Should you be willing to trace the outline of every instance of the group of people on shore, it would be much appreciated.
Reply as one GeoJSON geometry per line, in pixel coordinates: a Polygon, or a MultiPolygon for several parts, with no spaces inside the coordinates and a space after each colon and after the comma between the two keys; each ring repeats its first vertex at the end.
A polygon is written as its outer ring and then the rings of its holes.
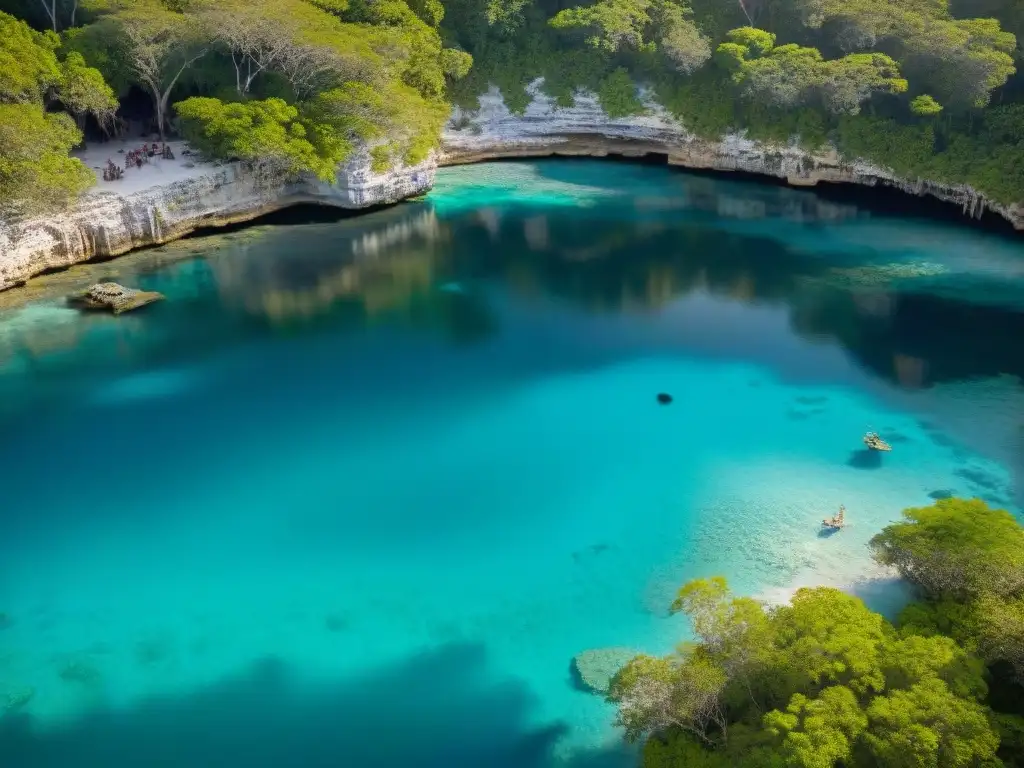
{"type": "Polygon", "coordinates": [[[107,165],[103,171],[103,181],[114,181],[122,179],[124,171],[133,166],[141,169],[144,165],[148,164],[152,157],[159,156],[167,160],[174,160],[175,156],[169,145],[165,143],[160,144],[153,142],[152,144],[144,143],[141,148],[131,150],[126,153],[124,168],[122,168],[111,160],[107,159],[107,165]]]}

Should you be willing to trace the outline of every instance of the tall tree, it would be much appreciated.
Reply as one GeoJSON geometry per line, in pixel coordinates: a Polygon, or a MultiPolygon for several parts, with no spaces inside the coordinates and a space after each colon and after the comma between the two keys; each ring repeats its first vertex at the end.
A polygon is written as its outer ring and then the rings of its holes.
{"type": "Polygon", "coordinates": [[[284,55],[286,47],[293,43],[289,28],[287,9],[295,4],[282,0],[275,2],[268,0],[218,0],[207,5],[199,14],[212,39],[226,48],[234,68],[236,90],[241,97],[249,92],[253,82],[263,71],[278,63],[284,55]]]}
{"type": "Polygon", "coordinates": [[[165,138],[170,97],[183,74],[209,50],[210,42],[196,16],[172,9],[157,0],[113,0],[97,23],[88,28],[89,35],[119,48],[119,59],[131,74],[132,78],[149,92],[154,106],[156,127],[161,138],[165,138]]]}

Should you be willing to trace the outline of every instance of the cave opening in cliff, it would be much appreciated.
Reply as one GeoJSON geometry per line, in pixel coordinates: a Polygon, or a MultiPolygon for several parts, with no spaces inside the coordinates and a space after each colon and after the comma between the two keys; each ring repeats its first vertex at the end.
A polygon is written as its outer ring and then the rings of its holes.
{"type": "Polygon", "coordinates": [[[280,227],[332,223],[391,208],[393,206],[381,205],[356,209],[347,209],[312,203],[301,203],[266,213],[252,219],[231,224],[201,227],[185,235],[181,239],[201,238],[206,236],[228,234],[259,226],[280,227]]]}
{"type": "Polygon", "coordinates": [[[854,184],[821,182],[811,189],[824,199],[855,204],[876,213],[893,216],[926,218],[973,224],[993,232],[1019,236],[1011,222],[995,212],[986,208],[978,215],[969,215],[959,203],[941,200],[931,196],[910,194],[897,188],[879,185],[872,187],[854,184]]]}
{"type": "Polygon", "coordinates": [[[636,165],[659,166],[664,167],[669,165],[669,154],[659,152],[646,152],[642,149],[629,149],[628,142],[624,142],[620,152],[610,150],[607,155],[587,154],[569,154],[547,153],[534,156],[504,157],[482,160],[488,163],[517,163],[542,161],[546,159],[578,161],[601,161],[636,165]]]}

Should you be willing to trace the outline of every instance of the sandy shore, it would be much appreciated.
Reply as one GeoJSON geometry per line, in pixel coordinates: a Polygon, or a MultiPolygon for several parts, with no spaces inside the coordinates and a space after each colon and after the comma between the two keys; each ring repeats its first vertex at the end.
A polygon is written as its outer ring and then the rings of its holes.
{"type": "Polygon", "coordinates": [[[164,142],[171,148],[176,159],[170,160],[156,155],[140,168],[132,167],[125,169],[123,178],[115,181],[104,181],[102,171],[109,160],[124,169],[127,152],[143,147],[144,141],[137,139],[121,141],[114,141],[89,145],[86,149],[72,153],[96,175],[96,185],[87,191],[86,195],[100,195],[110,192],[125,196],[145,191],[152,188],[176,182],[199,178],[209,173],[217,165],[199,161],[197,156],[186,154],[189,149],[187,142],[178,140],[164,142]]]}

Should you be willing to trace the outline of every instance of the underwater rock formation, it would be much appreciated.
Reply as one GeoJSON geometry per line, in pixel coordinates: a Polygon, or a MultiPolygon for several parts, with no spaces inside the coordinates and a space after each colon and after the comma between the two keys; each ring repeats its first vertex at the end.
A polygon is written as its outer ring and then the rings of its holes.
{"type": "Polygon", "coordinates": [[[35,695],[35,689],[30,686],[16,686],[5,689],[0,689],[0,715],[5,714],[13,713],[24,708],[35,695]]]}
{"type": "Polygon", "coordinates": [[[417,166],[399,167],[381,174],[371,171],[369,154],[361,151],[340,168],[336,182],[331,185],[310,177],[294,181],[264,178],[244,162],[199,165],[188,178],[156,185],[123,195],[109,190],[90,192],[68,210],[50,217],[0,222],[0,291],[13,287],[44,271],[68,267],[86,261],[113,257],[141,247],[170,242],[201,228],[211,228],[251,220],[265,214],[297,204],[310,203],[345,209],[357,209],[395,202],[421,193],[431,187],[437,163],[432,158],[417,166]]]}
{"type": "Polygon", "coordinates": [[[604,113],[595,94],[582,91],[576,93],[574,107],[561,107],[541,91],[542,77],[526,88],[532,100],[522,115],[511,114],[495,86],[479,98],[479,109],[470,111],[456,108],[443,135],[442,165],[475,162],[503,158],[551,156],[624,156],[665,155],[670,165],[730,172],[739,171],[780,178],[794,186],[812,186],[824,182],[895,187],[910,195],[930,196],[959,205],[966,215],[977,216],[990,209],[1008,220],[1018,229],[1024,229],[1024,206],[998,204],[967,185],[939,183],[921,179],[905,179],[888,170],[854,158],[843,158],[833,149],[812,153],[790,144],[771,144],[747,139],[742,133],[727,135],[715,142],[695,137],[645,91],[640,94],[647,110],[644,114],[613,119],[604,113]]]}
{"type": "Polygon", "coordinates": [[[593,693],[607,694],[613,677],[622,667],[637,655],[636,651],[626,648],[615,647],[611,648],[587,650],[578,654],[573,658],[572,665],[573,676],[581,687],[593,693]]]}
{"type": "Polygon", "coordinates": [[[68,297],[68,302],[70,306],[86,310],[101,310],[108,311],[116,315],[133,310],[165,298],[162,293],[127,288],[116,283],[108,282],[95,284],[91,286],[83,292],[68,297]]]}

